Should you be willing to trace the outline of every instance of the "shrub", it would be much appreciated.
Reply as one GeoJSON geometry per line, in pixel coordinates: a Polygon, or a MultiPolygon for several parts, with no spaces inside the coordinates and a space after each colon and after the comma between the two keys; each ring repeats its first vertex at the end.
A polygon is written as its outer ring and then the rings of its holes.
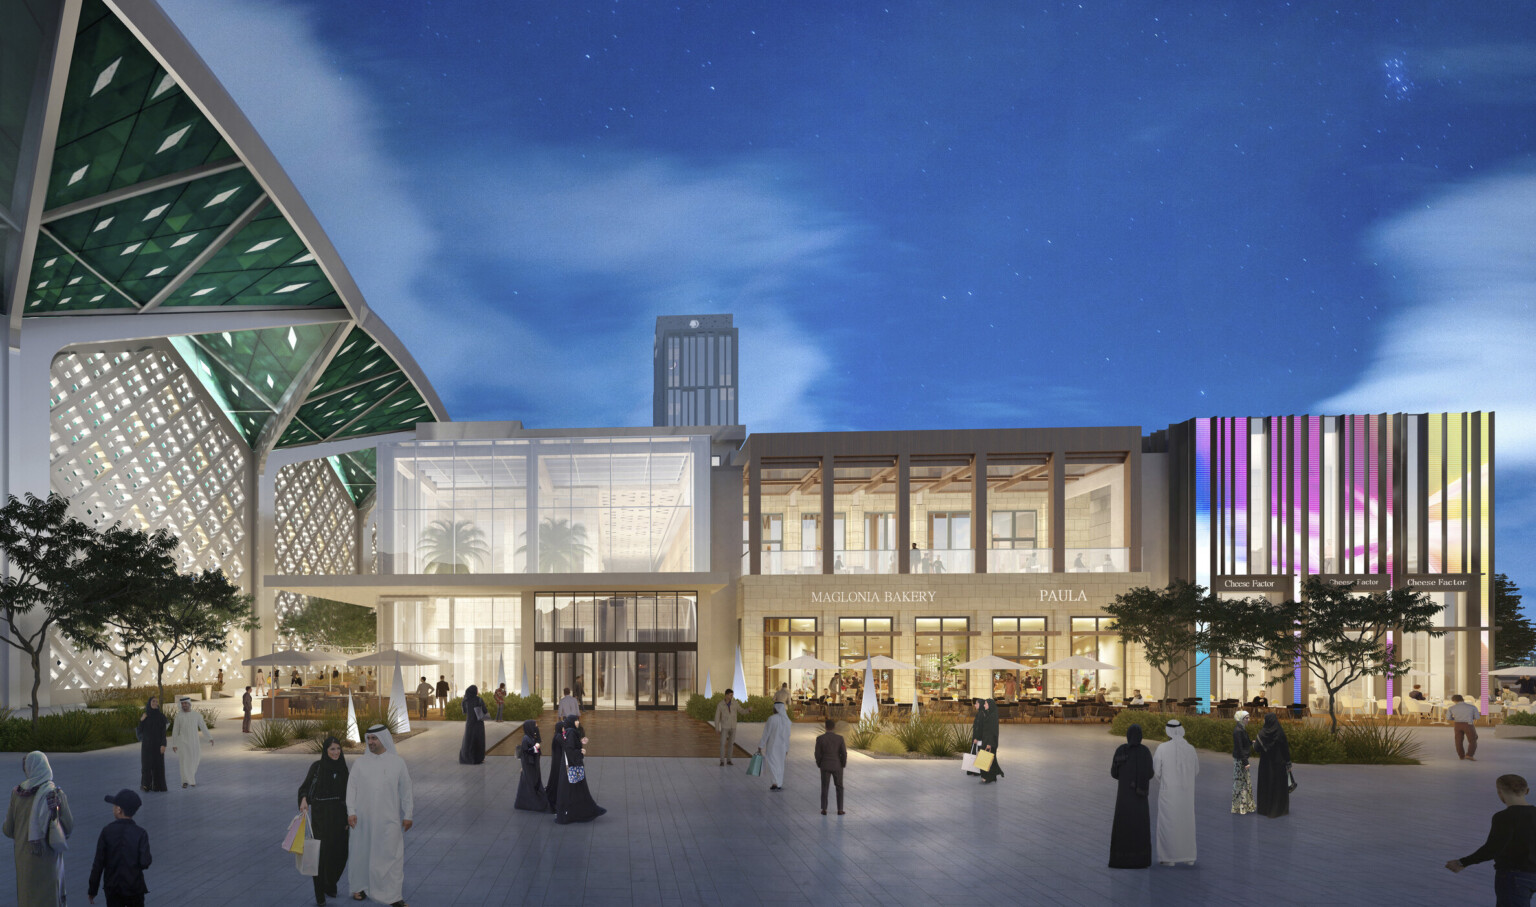
{"type": "MultiPolygon", "coordinates": [[[[1111,733],[1123,737],[1130,724],[1141,724],[1145,740],[1165,742],[1168,738],[1163,727],[1168,720],[1176,718],[1186,727],[1185,739],[1198,748],[1229,753],[1235,720],[1214,718],[1206,715],[1185,716],[1138,710],[1122,710],[1111,725],[1111,733]]],[[[1282,721],[1291,752],[1292,762],[1300,764],[1332,764],[1351,761],[1343,743],[1326,728],[1308,727],[1294,721],[1282,721]]],[[[1256,736],[1259,730],[1250,723],[1250,735],[1256,736]]],[[[1365,763],[1373,760],[1361,759],[1365,763]]]]}
{"type": "Polygon", "coordinates": [[[465,721],[466,719],[463,709],[463,701],[462,697],[456,697],[451,699],[447,702],[443,712],[444,720],[449,721],[465,721]]]}
{"type": "Polygon", "coordinates": [[[544,709],[544,702],[540,696],[536,695],[523,696],[509,693],[504,703],[503,718],[507,721],[522,721],[540,718],[544,709]]]}
{"type": "Polygon", "coordinates": [[[1505,723],[1512,725],[1525,726],[1536,726],[1536,713],[1526,712],[1506,712],[1505,717],[1505,723]]]}
{"type": "MultiPolygon", "coordinates": [[[[156,686],[114,687],[95,689],[84,690],[84,702],[88,708],[108,708],[126,704],[138,706],[141,710],[151,696],[160,695],[157,687],[156,686]]],[[[173,702],[176,695],[200,696],[203,691],[204,683],[179,683],[164,685],[164,698],[173,702]]],[[[214,683],[215,690],[221,689],[221,684],[214,683]]],[[[162,701],[162,706],[168,704],[162,701]]]]}
{"type": "Polygon", "coordinates": [[[204,718],[206,726],[211,730],[215,725],[218,715],[217,711],[213,709],[205,709],[201,708],[196,710],[204,718]]]}
{"type": "Polygon", "coordinates": [[[901,743],[907,752],[927,752],[934,738],[938,735],[944,733],[944,725],[935,717],[925,712],[903,720],[897,720],[892,724],[891,732],[901,743]]]}
{"type": "Polygon", "coordinates": [[[29,719],[11,717],[0,723],[0,751],[13,752],[27,752],[31,751],[32,730],[29,719]]]}
{"type": "Polygon", "coordinates": [[[875,735],[867,748],[873,752],[889,755],[903,755],[908,751],[901,741],[891,734],[882,732],[875,735]]]}
{"type": "Polygon", "coordinates": [[[875,738],[885,730],[884,723],[877,715],[870,715],[862,718],[849,732],[847,742],[851,746],[856,749],[869,749],[875,738]]]}
{"type": "Polygon", "coordinates": [[[1419,759],[1420,745],[1402,725],[1373,721],[1365,723],[1341,726],[1338,737],[1345,750],[1346,761],[1353,763],[1386,764],[1421,764],[1419,759]]]}
{"type": "Polygon", "coordinates": [[[253,749],[261,749],[270,750],[277,749],[290,745],[295,740],[294,729],[291,722],[279,719],[267,719],[261,721],[249,737],[249,746],[253,749]]]}
{"type": "Polygon", "coordinates": [[[96,724],[92,715],[88,711],[78,709],[55,714],[42,715],[32,733],[32,748],[49,752],[86,747],[94,735],[96,724]]]}
{"type": "Polygon", "coordinates": [[[1327,727],[1310,727],[1294,722],[1283,722],[1293,762],[1300,764],[1335,764],[1347,761],[1347,752],[1338,738],[1327,727]]]}
{"type": "Polygon", "coordinates": [[[387,704],[379,705],[371,704],[366,708],[357,712],[356,716],[360,735],[365,735],[368,728],[377,725],[384,725],[393,737],[401,736],[403,723],[406,717],[389,710],[387,704]]]}
{"type": "MultiPolygon", "coordinates": [[[[722,692],[706,698],[700,695],[690,697],[685,707],[686,713],[697,720],[708,723],[713,722],[718,704],[725,698],[722,692]]],[[[773,700],[769,697],[752,695],[741,701],[746,711],[737,720],[745,722],[764,722],[773,714],[773,700]]]]}

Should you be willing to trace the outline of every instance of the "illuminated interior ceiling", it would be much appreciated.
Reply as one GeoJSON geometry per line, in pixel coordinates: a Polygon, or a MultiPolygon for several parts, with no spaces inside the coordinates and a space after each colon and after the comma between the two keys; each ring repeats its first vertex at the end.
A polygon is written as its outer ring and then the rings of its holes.
{"type": "MultiPolygon", "coordinates": [[[[47,96],[59,115],[51,156],[40,157],[48,178],[24,295],[12,294],[26,320],[75,315],[229,311],[331,310],[344,317],[335,322],[171,337],[173,347],[253,452],[411,430],[417,423],[447,418],[440,402],[407,352],[367,306],[314,217],[231,100],[156,5],[144,0],[83,0],[76,23],[65,13],[62,34],[73,50],[61,97],[47,96]]],[[[364,500],[375,486],[375,458],[371,451],[329,458],[355,503],[364,500]]]]}

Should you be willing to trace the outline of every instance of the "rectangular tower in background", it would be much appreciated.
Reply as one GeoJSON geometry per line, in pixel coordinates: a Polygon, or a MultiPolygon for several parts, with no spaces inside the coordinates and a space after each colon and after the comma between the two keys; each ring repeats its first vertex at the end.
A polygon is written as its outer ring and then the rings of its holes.
{"type": "Polygon", "coordinates": [[[657,317],[654,352],[653,424],[657,426],[712,426],[740,424],[738,414],[738,333],[731,314],[706,314],[657,317]]]}

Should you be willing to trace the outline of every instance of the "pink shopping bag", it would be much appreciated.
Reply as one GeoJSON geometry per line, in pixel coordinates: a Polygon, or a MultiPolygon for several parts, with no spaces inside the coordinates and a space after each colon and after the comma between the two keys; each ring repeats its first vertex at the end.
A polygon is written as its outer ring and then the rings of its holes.
{"type": "Polygon", "coordinates": [[[295,850],[294,845],[295,839],[303,835],[305,819],[304,813],[299,813],[291,822],[280,846],[282,850],[298,853],[303,849],[295,850]]]}

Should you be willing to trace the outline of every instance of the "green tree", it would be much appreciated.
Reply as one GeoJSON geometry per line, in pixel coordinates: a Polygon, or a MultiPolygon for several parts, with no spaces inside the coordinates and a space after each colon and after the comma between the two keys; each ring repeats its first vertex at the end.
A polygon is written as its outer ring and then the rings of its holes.
{"type": "Polygon", "coordinates": [[[1536,626],[1522,613],[1520,589],[1501,573],[1494,576],[1494,622],[1497,628],[1495,635],[1495,665],[1502,667],[1531,664],[1536,658],[1536,626]]]}
{"type": "Polygon", "coordinates": [[[1116,619],[1116,627],[1122,642],[1142,645],[1148,663],[1163,677],[1164,696],[1173,684],[1215,657],[1222,660],[1229,671],[1246,676],[1245,661],[1262,656],[1262,641],[1253,631],[1265,603],[1247,599],[1223,599],[1197,584],[1176,580],[1160,591],[1141,586],[1119,595],[1104,610],[1116,619]]]}
{"type": "Polygon", "coordinates": [[[377,638],[377,625],[376,612],[366,607],[322,598],[308,597],[303,606],[284,615],[279,622],[280,633],[293,638],[306,647],[358,648],[375,646],[377,638]]]}
{"type": "MultiPolygon", "coordinates": [[[[572,524],[568,520],[548,517],[541,520],[538,539],[538,571],[545,573],[573,573],[582,572],[586,557],[591,553],[585,525],[578,523],[572,524]]],[[[517,553],[525,553],[527,545],[517,548],[517,553]]]]}
{"type": "Polygon", "coordinates": [[[206,571],[196,574],[182,574],[172,571],[146,587],[125,607],[116,609],[110,618],[125,640],[144,647],[155,664],[157,688],[163,704],[164,667],[177,657],[188,656],[195,650],[226,651],[231,631],[251,632],[259,626],[250,597],[220,571],[206,571]]]}
{"type": "Polygon", "coordinates": [[[158,583],[177,572],[173,558],[179,543],[178,538],[164,531],[149,533],[115,526],[100,535],[97,556],[85,560],[68,578],[70,582],[82,582],[87,586],[100,586],[110,583],[115,575],[125,571],[135,579],[126,592],[98,614],[96,622],[72,628],[68,635],[81,648],[119,658],[125,662],[125,686],[132,686],[132,659],[143,654],[147,643],[123,633],[122,615],[132,613],[158,583]],[[121,655],[114,651],[114,643],[122,647],[121,655]]]}
{"type": "Polygon", "coordinates": [[[1400,676],[1412,668],[1411,662],[1390,648],[1393,630],[1441,637],[1445,631],[1436,629],[1431,621],[1443,608],[1424,593],[1405,588],[1367,595],[1355,595],[1353,583],[1329,583],[1315,577],[1304,578],[1301,597],[1265,608],[1258,631],[1264,642],[1264,667],[1283,677],[1293,677],[1298,670],[1306,672],[1326,690],[1332,732],[1337,733],[1336,699],[1339,692],[1355,681],[1370,676],[1400,676]]]}
{"type": "Polygon", "coordinates": [[[443,519],[432,522],[423,532],[418,544],[418,551],[425,565],[423,573],[436,574],[446,573],[459,574],[473,573],[475,567],[483,564],[489,558],[490,550],[484,531],[471,521],[454,521],[443,519]]]}
{"type": "Polygon", "coordinates": [[[39,689],[44,675],[42,660],[52,629],[75,640],[88,634],[114,602],[129,594],[140,582],[142,564],[135,559],[123,559],[122,549],[102,544],[102,536],[84,523],[68,516],[69,500],[54,493],[43,499],[29,494],[23,502],[12,495],[0,510],[0,547],[10,567],[0,583],[0,618],[4,631],[0,639],[27,657],[32,671],[31,709],[34,726],[39,716],[39,689]]]}

